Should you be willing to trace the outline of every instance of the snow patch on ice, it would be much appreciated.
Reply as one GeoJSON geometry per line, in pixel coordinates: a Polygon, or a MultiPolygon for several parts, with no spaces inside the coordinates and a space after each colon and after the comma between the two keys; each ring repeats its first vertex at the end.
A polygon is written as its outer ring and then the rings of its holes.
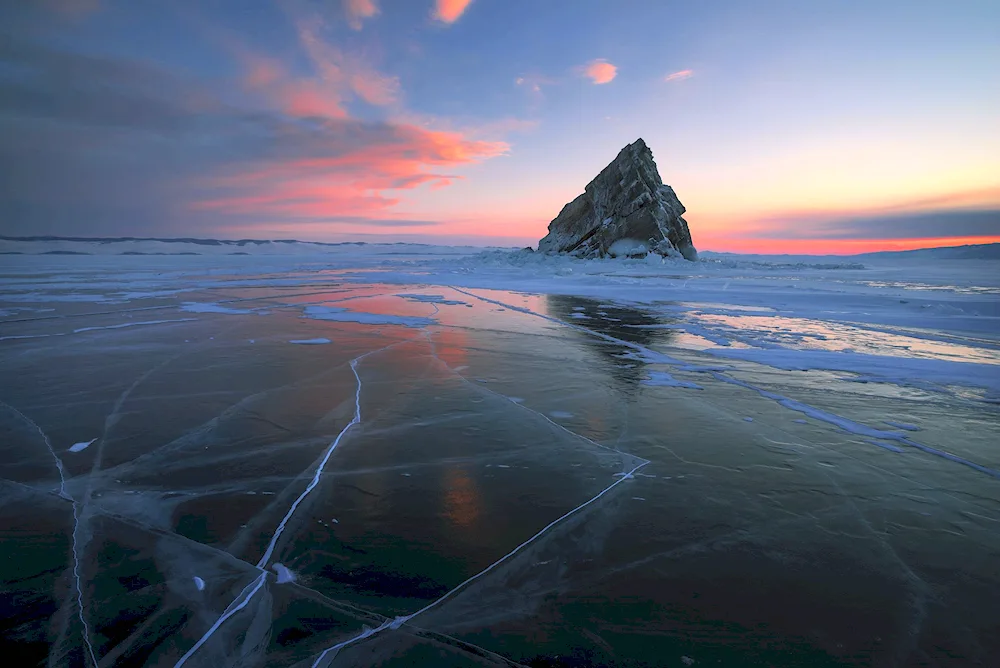
{"type": "Polygon", "coordinates": [[[471,306],[468,302],[454,299],[448,299],[441,295],[434,295],[418,294],[405,293],[395,295],[410,301],[448,305],[460,305],[471,306]]]}
{"type": "Polygon", "coordinates": [[[574,414],[570,412],[564,411],[560,411],[556,411],[552,411],[548,413],[552,418],[563,419],[573,418],[574,414]]]}
{"type": "Polygon", "coordinates": [[[205,588],[205,583],[203,579],[197,576],[196,575],[193,579],[195,586],[198,591],[203,591],[205,588]]]}
{"type": "Polygon", "coordinates": [[[694,389],[704,389],[696,384],[675,379],[672,375],[667,372],[661,371],[649,371],[649,377],[641,381],[643,385],[663,387],[674,387],[694,389]]]}
{"type": "Polygon", "coordinates": [[[183,311],[194,313],[207,313],[224,314],[243,315],[252,313],[254,311],[247,309],[241,309],[226,307],[216,303],[184,302],[180,308],[183,311]]]}
{"type": "Polygon", "coordinates": [[[317,345],[330,344],[331,340],[327,338],[314,338],[310,339],[291,340],[288,342],[294,344],[307,345],[317,345]]]}
{"type": "Polygon", "coordinates": [[[943,385],[959,385],[985,388],[1000,393],[1000,369],[999,365],[936,359],[873,355],[846,351],[812,350],[801,349],[711,348],[704,351],[720,357],[744,360],[786,370],[825,370],[861,374],[865,376],[864,380],[904,385],[917,381],[926,381],[943,385]]]}
{"type": "Polygon", "coordinates": [[[276,581],[280,584],[291,582],[295,582],[297,578],[294,573],[281,563],[275,563],[271,565],[277,576],[276,581]]]}
{"type": "Polygon", "coordinates": [[[304,310],[304,317],[325,321],[348,322],[376,325],[400,325],[415,328],[420,328],[435,324],[435,320],[423,317],[380,314],[352,311],[342,307],[318,306],[307,306],[304,310]]]}
{"type": "Polygon", "coordinates": [[[81,452],[87,448],[97,440],[97,437],[88,441],[78,442],[72,445],[68,450],[70,452],[81,452]]]}

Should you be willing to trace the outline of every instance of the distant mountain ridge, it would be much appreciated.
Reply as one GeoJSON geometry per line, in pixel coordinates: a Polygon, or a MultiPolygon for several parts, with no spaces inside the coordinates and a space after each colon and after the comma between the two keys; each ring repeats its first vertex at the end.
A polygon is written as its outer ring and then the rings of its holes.
{"type": "MultiPolygon", "coordinates": [[[[474,247],[430,244],[410,242],[370,241],[322,242],[291,239],[239,239],[235,240],[185,237],[166,238],[144,237],[87,237],[44,235],[26,236],[12,236],[0,235],[0,255],[187,255],[216,254],[243,255],[324,254],[348,247],[366,248],[373,252],[380,247],[390,246],[418,248],[443,252],[447,249],[469,249],[474,247]]],[[[1000,260],[1000,243],[940,247],[902,251],[885,251],[842,256],[795,254],[782,257],[829,257],[879,260],[892,258],[907,259],[966,260],[1000,260]]],[[[755,257],[759,254],[725,253],[705,251],[705,258],[722,256],[755,257]]]]}
{"type": "MultiPolygon", "coordinates": [[[[197,238],[164,238],[142,237],[74,237],[52,236],[10,236],[0,235],[0,240],[20,242],[46,242],[51,241],[68,242],[99,243],[150,242],[173,243],[187,243],[206,246],[218,246],[227,245],[244,246],[250,244],[260,245],[272,243],[293,244],[309,244],[323,246],[366,245],[368,242],[325,242],[303,241],[292,239],[261,240],[257,239],[224,240],[197,238]]],[[[410,244],[405,245],[426,245],[424,244],[410,244]]]]}
{"type": "Polygon", "coordinates": [[[900,251],[888,251],[860,254],[851,257],[869,258],[890,257],[910,258],[915,259],[923,258],[934,259],[987,259],[991,260],[1000,259],[1000,243],[991,243],[989,244],[981,244],[931,248],[900,251]]]}

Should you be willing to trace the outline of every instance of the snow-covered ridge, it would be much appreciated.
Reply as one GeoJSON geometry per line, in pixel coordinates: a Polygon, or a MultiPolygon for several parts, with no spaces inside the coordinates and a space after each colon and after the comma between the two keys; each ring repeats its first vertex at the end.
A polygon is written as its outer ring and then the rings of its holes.
{"type": "Polygon", "coordinates": [[[482,248],[408,243],[380,243],[352,242],[330,243],[293,240],[260,240],[252,239],[230,240],[187,238],[162,238],[112,237],[95,238],[42,236],[24,237],[0,236],[0,255],[169,255],[174,256],[211,255],[298,256],[334,255],[406,255],[410,254],[463,255],[478,252],[482,248]]]}

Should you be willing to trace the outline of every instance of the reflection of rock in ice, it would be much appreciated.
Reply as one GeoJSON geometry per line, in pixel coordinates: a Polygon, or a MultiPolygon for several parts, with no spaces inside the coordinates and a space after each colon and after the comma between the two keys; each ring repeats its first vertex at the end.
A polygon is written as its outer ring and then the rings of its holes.
{"type": "Polygon", "coordinates": [[[288,569],[287,567],[280,563],[276,563],[271,566],[277,575],[277,583],[281,584],[295,581],[296,577],[293,572],[288,569]]]}
{"type": "Polygon", "coordinates": [[[80,442],[76,443],[69,448],[69,452],[79,452],[84,450],[92,444],[98,439],[95,438],[88,441],[80,442]]]}
{"type": "Polygon", "coordinates": [[[195,586],[198,591],[203,591],[205,587],[205,583],[203,579],[197,576],[196,575],[193,579],[195,586]]]}

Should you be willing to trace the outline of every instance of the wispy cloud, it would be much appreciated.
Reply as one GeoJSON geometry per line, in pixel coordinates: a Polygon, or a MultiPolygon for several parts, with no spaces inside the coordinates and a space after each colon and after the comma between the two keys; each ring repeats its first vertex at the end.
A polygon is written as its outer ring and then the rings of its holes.
{"type": "Polygon", "coordinates": [[[591,80],[593,84],[597,85],[606,84],[612,81],[617,75],[617,67],[604,59],[596,59],[584,65],[581,71],[583,75],[591,80]]]}
{"type": "Polygon", "coordinates": [[[471,4],[472,0],[435,0],[435,5],[432,13],[432,17],[442,22],[450,24],[456,22],[471,4]]]}
{"type": "MultiPolygon", "coordinates": [[[[0,218],[13,221],[11,232],[69,233],[84,229],[89,233],[164,233],[218,230],[237,220],[246,226],[268,221],[341,224],[340,220],[412,220],[399,206],[406,206],[406,194],[419,187],[442,187],[454,181],[456,168],[507,153],[507,143],[477,139],[471,132],[433,130],[404,121],[374,122],[352,119],[341,101],[350,94],[376,99],[385,92],[377,88],[367,91],[354,80],[354,60],[346,58],[318,66],[316,76],[293,75],[291,68],[266,56],[242,54],[245,74],[235,83],[251,94],[244,104],[233,106],[229,92],[146,65],[120,59],[91,57],[13,41],[0,46],[0,97],[5,112],[0,115],[0,172],[11,177],[0,186],[0,218]]],[[[317,57],[330,55],[320,48],[317,57]]]]}
{"type": "Polygon", "coordinates": [[[332,88],[342,97],[351,94],[372,105],[385,106],[397,101],[399,89],[398,77],[383,74],[360,58],[348,55],[324,40],[321,35],[322,23],[315,21],[300,21],[297,26],[300,41],[318,73],[328,87],[332,88]]]}
{"type": "Polygon", "coordinates": [[[365,19],[369,19],[380,13],[376,0],[343,0],[344,9],[350,27],[355,30],[361,30],[365,19]]]}
{"type": "Polygon", "coordinates": [[[551,85],[556,83],[556,81],[544,76],[536,74],[526,74],[515,78],[515,85],[534,94],[541,94],[545,86],[551,85]]]}
{"type": "Polygon", "coordinates": [[[683,70],[677,71],[670,74],[665,77],[664,81],[668,82],[679,81],[687,79],[693,76],[694,72],[690,69],[685,69],[683,70]]]}

